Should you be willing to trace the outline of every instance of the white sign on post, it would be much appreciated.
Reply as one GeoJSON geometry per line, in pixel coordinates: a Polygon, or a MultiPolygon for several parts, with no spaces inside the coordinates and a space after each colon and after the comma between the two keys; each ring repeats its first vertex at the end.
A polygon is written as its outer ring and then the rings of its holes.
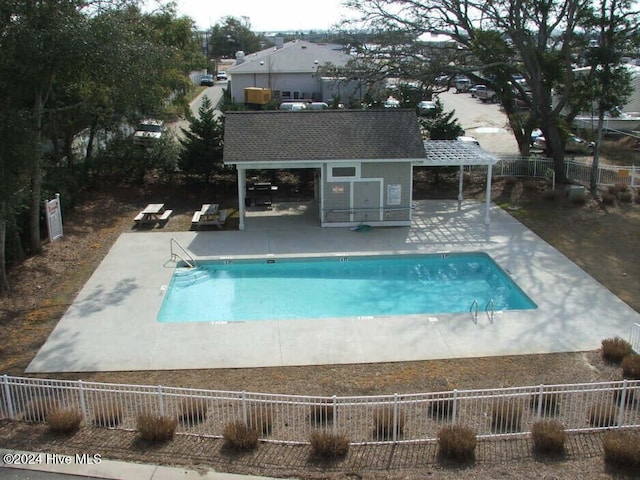
{"type": "Polygon", "coordinates": [[[45,199],[45,209],[47,221],[49,237],[51,242],[63,236],[63,231],[60,198],[60,194],[56,194],[56,198],[47,202],[45,199]]]}

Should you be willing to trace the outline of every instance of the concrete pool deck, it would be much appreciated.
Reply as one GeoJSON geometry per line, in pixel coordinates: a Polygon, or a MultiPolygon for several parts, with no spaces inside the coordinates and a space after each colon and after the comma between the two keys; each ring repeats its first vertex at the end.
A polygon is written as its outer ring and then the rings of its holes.
{"type": "Polygon", "coordinates": [[[416,202],[412,227],[375,228],[366,232],[354,232],[347,228],[320,228],[309,204],[279,204],[270,211],[248,213],[245,231],[124,233],[120,236],[28,367],[27,373],[226,368],[384,362],[593,350],[599,347],[601,339],[616,336],[627,338],[634,322],[640,322],[640,315],[564,256],[500,208],[492,204],[489,225],[484,224],[485,204],[471,201],[431,200],[416,202]],[[486,251],[538,305],[537,310],[496,312],[492,320],[480,305],[477,321],[469,314],[386,316],[309,320],[281,320],[238,323],[157,323],[156,317],[175,266],[169,255],[172,237],[198,260],[207,259],[277,256],[343,256],[363,254],[469,252],[486,251]]]}

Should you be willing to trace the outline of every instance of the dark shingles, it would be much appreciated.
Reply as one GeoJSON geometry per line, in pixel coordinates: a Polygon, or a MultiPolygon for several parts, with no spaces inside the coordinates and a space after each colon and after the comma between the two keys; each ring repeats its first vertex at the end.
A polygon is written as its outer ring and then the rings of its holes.
{"type": "Polygon", "coordinates": [[[424,158],[425,152],[415,111],[411,110],[336,110],[292,112],[274,111],[252,112],[228,112],[225,121],[224,156],[225,163],[261,161],[283,161],[326,160],[409,159],[424,158]]]}

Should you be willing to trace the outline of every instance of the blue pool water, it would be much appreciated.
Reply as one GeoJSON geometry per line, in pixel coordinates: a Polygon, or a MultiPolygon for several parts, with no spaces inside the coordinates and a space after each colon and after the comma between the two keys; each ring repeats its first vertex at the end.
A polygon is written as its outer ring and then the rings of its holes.
{"type": "Polygon", "coordinates": [[[158,317],[159,322],[231,322],[257,320],[450,313],[468,312],[474,300],[478,303],[480,312],[492,299],[495,311],[533,309],[537,307],[486,253],[473,254],[425,255],[297,259],[269,259],[199,264],[195,269],[177,268],[167,289],[158,317]]]}

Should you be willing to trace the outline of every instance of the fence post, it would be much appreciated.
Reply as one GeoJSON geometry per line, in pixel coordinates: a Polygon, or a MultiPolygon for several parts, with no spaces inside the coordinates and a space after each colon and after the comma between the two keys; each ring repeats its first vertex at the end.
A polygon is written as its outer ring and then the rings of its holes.
{"type": "Polygon", "coordinates": [[[6,401],[6,405],[8,417],[10,420],[14,420],[15,416],[12,399],[9,386],[8,378],[7,374],[2,375],[3,383],[3,388],[6,401]]]}
{"type": "Polygon", "coordinates": [[[242,391],[242,412],[243,422],[246,427],[248,425],[247,412],[247,408],[246,391],[242,391]]]}
{"type": "Polygon", "coordinates": [[[394,398],[393,419],[393,432],[392,439],[394,443],[397,441],[397,437],[398,417],[398,394],[394,392],[394,398]]]}
{"type": "Polygon", "coordinates": [[[163,393],[162,386],[158,384],[157,390],[158,394],[159,414],[160,416],[164,416],[164,410],[163,393]]]}
{"type": "Polygon", "coordinates": [[[542,383],[539,387],[538,402],[536,415],[539,420],[541,418],[543,401],[544,397],[544,386],[542,383]]]}
{"type": "Polygon", "coordinates": [[[88,414],[87,413],[86,403],[84,389],[84,384],[82,380],[78,380],[78,393],[80,406],[83,418],[87,418],[88,414]]]}
{"type": "Polygon", "coordinates": [[[337,396],[334,394],[332,398],[333,402],[333,414],[332,431],[334,436],[337,435],[337,422],[338,424],[337,415],[337,396]]]}
{"type": "Polygon", "coordinates": [[[453,389],[453,403],[452,408],[451,421],[452,425],[456,425],[457,402],[457,389],[453,389]]]}
{"type": "Polygon", "coordinates": [[[620,403],[618,413],[617,426],[620,427],[622,426],[623,422],[624,409],[626,401],[627,385],[628,380],[624,378],[623,383],[622,391],[619,398],[620,403]]]}

